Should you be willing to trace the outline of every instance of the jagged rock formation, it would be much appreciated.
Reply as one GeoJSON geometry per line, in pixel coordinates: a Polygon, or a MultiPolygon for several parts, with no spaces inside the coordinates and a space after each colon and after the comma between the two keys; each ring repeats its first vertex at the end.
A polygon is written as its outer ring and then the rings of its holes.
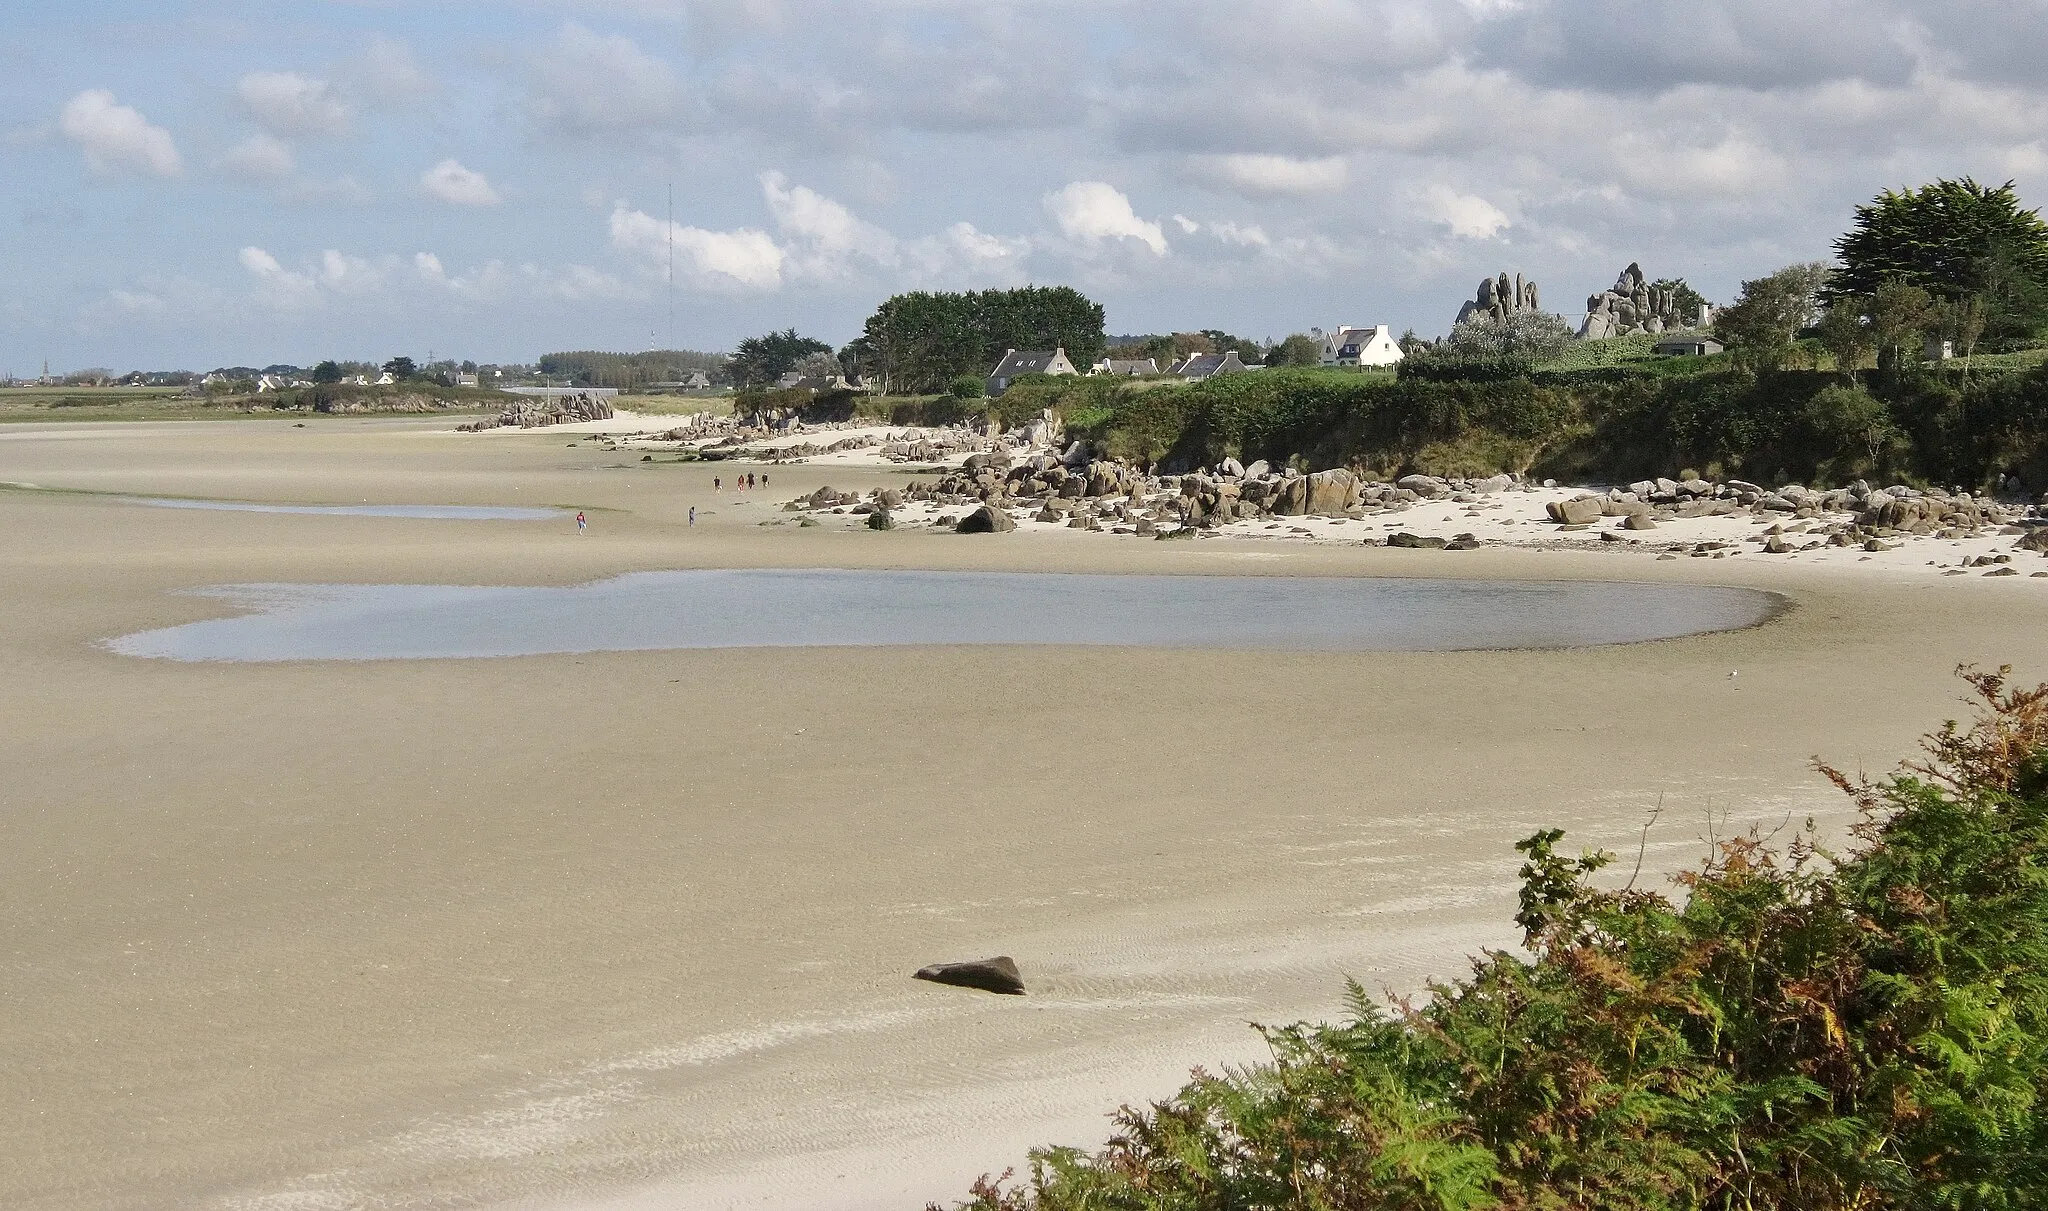
{"type": "Polygon", "coordinates": [[[1511,279],[1504,270],[1497,278],[1485,278],[1479,283],[1475,299],[1465,302],[1454,322],[1463,323],[1471,318],[1486,316],[1503,321],[1510,315],[1525,311],[1540,311],[1540,294],[1536,283],[1532,280],[1525,282],[1519,273],[1511,279]]]}
{"type": "Polygon", "coordinates": [[[1640,333],[1658,334],[1670,329],[1688,328],[1701,321],[1701,317],[1682,315],[1675,299],[1675,291],[1651,286],[1638,263],[1631,262],[1610,290],[1588,297],[1586,319],[1578,335],[1582,339],[1598,339],[1640,333]]]}
{"type": "Polygon", "coordinates": [[[581,393],[571,396],[515,397],[494,421],[486,419],[458,427],[464,431],[478,431],[498,427],[535,428],[576,422],[614,419],[614,408],[603,398],[592,394],[581,393]]]}

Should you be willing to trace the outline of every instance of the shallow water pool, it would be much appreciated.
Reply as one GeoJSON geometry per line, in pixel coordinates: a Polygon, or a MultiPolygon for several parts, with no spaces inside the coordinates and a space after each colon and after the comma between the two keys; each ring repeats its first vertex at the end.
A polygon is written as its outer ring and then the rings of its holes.
{"type": "Polygon", "coordinates": [[[1423,651],[1571,647],[1644,641],[1751,626],[1772,616],[1781,599],[1748,589],[1663,584],[1241,576],[1144,576],[849,570],[691,570],[635,573],[577,586],[319,585],[274,584],[221,586],[193,591],[231,601],[245,613],[124,636],[107,642],[119,654],[185,661],[365,660],[497,657],[579,652],[742,647],[1004,644],[1357,651],[1423,651]]]}
{"type": "Polygon", "coordinates": [[[557,520],[572,516],[568,511],[545,507],[363,504],[351,505],[298,505],[195,499],[126,497],[122,502],[160,508],[312,515],[358,516],[442,520],[499,520],[522,521],[557,520]]]}

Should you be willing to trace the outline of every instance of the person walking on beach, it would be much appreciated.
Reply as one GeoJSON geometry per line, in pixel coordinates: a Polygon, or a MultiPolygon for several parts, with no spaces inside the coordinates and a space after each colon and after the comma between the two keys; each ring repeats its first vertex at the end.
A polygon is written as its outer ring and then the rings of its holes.
{"type": "Polygon", "coordinates": [[[747,485],[748,490],[752,490],[755,485],[755,477],[754,473],[749,473],[746,477],[747,485]]]}
{"type": "Polygon", "coordinates": [[[722,482],[720,477],[714,475],[714,492],[720,491],[722,487],[722,482]]]}
{"type": "Polygon", "coordinates": [[[576,515],[575,520],[579,534],[584,532],[587,527],[587,519],[583,511],[579,511],[576,515]]]}
{"type": "Polygon", "coordinates": [[[690,526],[694,526],[696,519],[697,511],[695,506],[691,506],[689,510],[688,523],[690,526]]]}

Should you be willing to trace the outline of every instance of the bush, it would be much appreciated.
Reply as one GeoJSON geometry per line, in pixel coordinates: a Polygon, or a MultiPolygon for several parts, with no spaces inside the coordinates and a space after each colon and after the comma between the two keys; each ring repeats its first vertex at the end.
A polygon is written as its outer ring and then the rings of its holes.
{"type": "Polygon", "coordinates": [[[954,398],[966,400],[984,398],[987,393],[985,380],[980,376],[972,374],[962,374],[951,380],[950,393],[954,398]]]}
{"type": "Polygon", "coordinates": [[[2005,671],[1968,675],[1982,706],[1970,729],[1951,723],[1926,742],[1927,757],[1874,784],[1820,768],[1862,808],[1856,849],[1835,860],[1806,832],[1777,850],[1753,834],[1724,843],[1697,870],[1680,878],[1683,903],[1633,886],[1604,891],[1592,879],[1613,855],[1564,856],[1556,829],[1526,839],[1518,923],[1529,955],[1488,953],[1464,980],[1432,986],[1426,1006],[1382,1009],[1352,982],[1347,1024],[1265,1029],[1274,1062],[1224,1076],[1199,1075],[1170,1100],[1119,1114],[1117,1134],[1100,1154],[1053,1148],[1032,1154],[1030,1179],[1009,1191],[984,1178],[963,1206],[995,1211],[1251,1208],[1536,1208],[1663,1209],[2036,1208],[2048,1201],[2048,685],[2008,691],[2005,671]]]}

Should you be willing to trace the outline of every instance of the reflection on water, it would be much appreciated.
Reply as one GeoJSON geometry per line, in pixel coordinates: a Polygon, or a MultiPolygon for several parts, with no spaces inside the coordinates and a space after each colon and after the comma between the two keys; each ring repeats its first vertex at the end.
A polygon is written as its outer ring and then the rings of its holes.
{"type": "Polygon", "coordinates": [[[382,517],[449,520],[503,520],[526,521],[562,519],[570,515],[564,510],[540,507],[427,505],[294,505],[194,499],[129,497],[122,502],[161,508],[294,514],[382,517]]]}
{"type": "Polygon", "coordinates": [[[1753,625],[1771,616],[1778,598],[1748,589],[1600,582],[1511,582],[1370,578],[1144,576],[824,570],[694,570],[637,573],[572,587],[404,585],[239,585],[197,591],[234,602],[248,614],[128,635],[108,643],[119,654],[189,661],[245,661],[407,659],[718,647],[1001,644],[1112,645],[1185,648],[1404,651],[1580,646],[1649,640],[1753,625]]]}

